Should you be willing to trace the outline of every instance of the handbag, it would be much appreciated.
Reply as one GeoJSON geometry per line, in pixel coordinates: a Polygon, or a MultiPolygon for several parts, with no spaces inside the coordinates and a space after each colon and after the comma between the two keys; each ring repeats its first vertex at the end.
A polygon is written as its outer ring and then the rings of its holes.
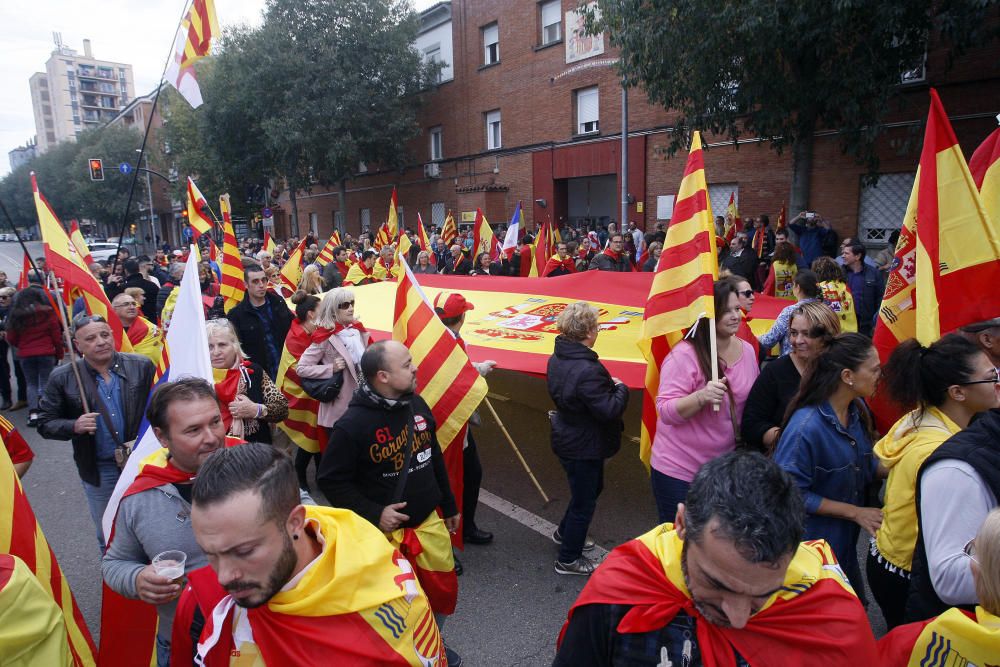
{"type": "Polygon", "coordinates": [[[343,385],[343,371],[337,371],[329,378],[322,379],[306,378],[300,378],[300,383],[304,391],[312,398],[324,403],[332,402],[338,397],[343,385]]]}

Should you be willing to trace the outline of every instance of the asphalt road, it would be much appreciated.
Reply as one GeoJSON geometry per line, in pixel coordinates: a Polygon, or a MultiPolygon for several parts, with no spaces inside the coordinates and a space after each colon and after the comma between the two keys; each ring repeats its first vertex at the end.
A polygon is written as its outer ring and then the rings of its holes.
{"type": "MultiPolygon", "coordinates": [[[[556,638],[567,611],[585,583],[585,578],[555,575],[552,568],[557,549],[547,534],[551,523],[558,523],[569,495],[564,473],[549,448],[547,411],[552,407],[543,378],[498,370],[489,376],[490,400],[550,500],[544,502],[494,420],[483,410],[483,424],[474,431],[484,468],[483,494],[477,523],[497,536],[492,546],[469,546],[461,556],[466,572],[461,578],[458,608],[443,630],[447,642],[472,666],[548,665],[554,656],[556,638]]],[[[25,426],[26,410],[6,414],[22,432],[37,455],[34,464],[23,481],[35,513],[62,566],[90,629],[98,640],[100,608],[100,577],[99,556],[92,524],[68,442],[47,441],[25,426]]],[[[605,485],[590,532],[601,547],[608,550],[652,528],[657,520],[648,477],[637,457],[640,399],[638,391],[631,394],[622,451],[608,463],[605,485]]],[[[0,243],[0,268],[14,281],[22,256],[16,244],[0,243]]],[[[874,604],[868,606],[877,635],[884,633],[884,624],[874,604]]],[[[33,256],[41,251],[38,242],[28,245],[33,256]]],[[[862,540],[858,549],[863,558],[866,540],[862,540]]]]}

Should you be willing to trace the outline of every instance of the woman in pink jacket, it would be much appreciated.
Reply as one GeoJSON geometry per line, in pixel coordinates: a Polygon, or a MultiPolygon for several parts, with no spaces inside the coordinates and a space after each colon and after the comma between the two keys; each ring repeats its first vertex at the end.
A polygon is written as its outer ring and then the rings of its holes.
{"type": "Polygon", "coordinates": [[[351,289],[337,288],[326,293],[319,307],[316,330],[312,333],[312,342],[299,359],[297,371],[300,378],[323,379],[331,378],[336,373],[343,373],[343,383],[337,398],[329,402],[320,403],[317,425],[330,429],[346,410],[359,383],[360,375],[358,365],[365,350],[371,342],[371,337],[361,322],[354,318],[355,295],[351,289]]]}

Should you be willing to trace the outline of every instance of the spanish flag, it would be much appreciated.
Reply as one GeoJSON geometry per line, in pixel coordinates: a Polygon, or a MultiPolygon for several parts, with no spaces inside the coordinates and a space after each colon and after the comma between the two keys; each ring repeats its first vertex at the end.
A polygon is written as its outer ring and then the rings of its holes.
{"type": "Polygon", "coordinates": [[[187,179],[187,204],[188,220],[194,233],[195,241],[203,234],[210,232],[213,227],[213,222],[206,214],[207,201],[195,184],[189,175],[187,179]]]}
{"type": "Polygon", "coordinates": [[[977,605],[975,613],[955,608],[950,609],[936,618],[897,627],[878,641],[880,667],[906,667],[994,665],[1000,652],[1000,618],[977,605]]]}
{"type": "MultiPolygon", "coordinates": [[[[931,101],[920,162],[904,219],[878,317],[873,339],[883,364],[899,342],[916,337],[924,346],[934,342],[944,334],[967,324],[997,317],[995,286],[1000,283],[1000,234],[988,214],[937,93],[931,88],[931,101]]],[[[876,395],[872,405],[879,431],[886,431],[899,416],[889,403],[876,395]]]]}
{"type": "Polygon", "coordinates": [[[304,237],[292,252],[289,257],[288,261],[284,264],[280,272],[281,287],[290,295],[296,291],[303,272],[303,258],[306,241],[308,237],[304,237]]]}
{"type": "Polygon", "coordinates": [[[979,190],[983,204],[994,223],[1000,224],[1000,128],[992,132],[973,154],[969,162],[969,168],[976,186],[979,190]]]}
{"type": "MultiPolygon", "coordinates": [[[[71,654],[71,661],[45,664],[74,665],[79,667],[96,665],[95,659],[96,649],[85,622],[56,558],[39,525],[5,447],[0,446],[0,553],[17,557],[36,578],[44,592],[58,607],[71,654]]],[[[17,576],[19,580],[28,573],[13,567],[8,573],[10,577],[4,586],[3,575],[0,571],[0,609],[21,613],[15,615],[0,613],[3,617],[0,626],[6,632],[13,630],[12,623],[41,624],[45,622],[41,615],[26,615],[25,607],[3,605],[4,592],[11,593],[15,588],[8,588],[17,576]]],[[[44,628],[38,628],[40,634],[44,628]]]]}
{"type": "Polygon", "coordinates": [[[275,383],[288,402],[288,416],[277,425],[297,446],[308,452],[315,453],[325,449],[326,443],[317,422],[319,402],[308,395],[302,387],[297,371],[298,360],[311,343],[311,336],[296,318],[291,323],[285,342],[275,383]]]}
{"type": "Polygon", "coordinates": [[[245,293],[245,284],[243,267],[231,220],[230,201],[229,194],[220,197],[220,204],[223,221],[223,260],[220,293],[225,299],[224,309],[227,313],[244,299],[245,293]]]}
{"type": "Polygon", "coordinates": [[[164,340],[163,331],[140,315],[135,320],[126,333],[128,339],[132,347],[133,352],[147,357],[159,367],[162,357],[164,340]]]}
{"type": "Polygon", "coordinates": [[[91,273],[67,235],[54,212],[39,190],[35,173],[31,171],[31,180],[35,203],[48,269],[64,282],[64,286],[67,290],[78,289],[84,299],[89,313],[102,316],[112,329],[116,349],[122,352],[132,352],[132,347],[125,334],[120,320],[112,308],[104,290],[91,273]]]}
{"type": "Polygon", "coordinates": [[[489,253],[491,261],[495,261],[499,255],[499,243],[493,232],[492,228],[485,217],[481,209],[477,208],[474,229],[474,234],[472,259],[474,260],[483,252],[489,253]]]}
{"type": "Polygon", "coordinates": [[[728,205],[724,233],[724,239],[727,244],[734,238],[736,233],[743,230],[743,224],[739,213],[735,196],[735,192],[732,192],[728,205]]]}
{"type": "Polygon", "coordinates": [[[714,223],[708,192],[700,133],[696,131],[693,135],[689,157],[678,193],[673,216],[647,298],[639,347],[647,361],[647,367],[643,399],[640,442],[640,458],[648,468],[657,421],[655,402],[660,380],[660,369],[671,347],[681,339],[681,332],[702,317],[714,318],[713,284],[718,277],[718,264],[714,241],[714,223]]]}
{"type": "Polygon", "coordinates": [[[262,606],[244,610],[223,590],[210,566],[191,573],[175,614],[172,650],[175,657],[197,655],[196,662],[207,667],[228,667],[234,664],[263,665],[383,665],[423,667],[448,667],[444,647],[431,608],[413,573],[412,565],[387,542],[384,535],[367,521],[348,510],[326,507],[306,506],[306,529],[322,542],[322,552],[292,588],[280,591],[262,606]],[[239,614],[248,620],[253,640],[236,644],[233,633],[234,618],[239,614]],[[206,622],[197,646],[193,646],[190,629],[197,608],[206,622]]]}
{"type": "Polygon", "coordinates": [[[276,261],[280,258],[273,257],[276,249],[276,245],[269,232],[265,231],[263,240],[262,249],[271,254],[273,259],[276,261]]]}

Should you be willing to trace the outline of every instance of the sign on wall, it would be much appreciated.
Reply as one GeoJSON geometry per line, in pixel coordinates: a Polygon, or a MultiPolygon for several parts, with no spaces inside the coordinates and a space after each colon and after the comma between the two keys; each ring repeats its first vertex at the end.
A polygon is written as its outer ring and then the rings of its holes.
{"type": "MultiPolygon", "coordinates": [[[[604,34],[596,35],[585,35],[584,16],[575,10],[570,10],[565,13],[566,27],[566,63],[572,63],[599,55],[605,52],[604,34]]],[[[596,6],[596,1],[588,4],[588,9],[593,9],[600,16],[599,10],[596,6]]]]}

